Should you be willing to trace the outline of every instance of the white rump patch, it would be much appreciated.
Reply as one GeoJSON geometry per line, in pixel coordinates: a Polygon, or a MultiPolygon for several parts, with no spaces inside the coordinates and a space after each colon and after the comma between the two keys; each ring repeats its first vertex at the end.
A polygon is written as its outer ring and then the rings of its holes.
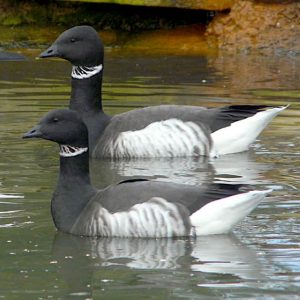
{"type": "Polygon", "coordinates": [[[108,142],[104,149],[105,155],[113,158],[132,157],[168,157],[205,156],[213,155],[212,144],[209,131],[194,122],[184,122],[179,119],[169,119],[163,121],[155,122],[140,130],[121,132],[117,138],[108,142]]]}
{"type": "Polygon", "coordinates": [[[69,145],[60,145],[60,156],[65,157],[71,157],[76,156],[88,151],[88,148],[86,147],[84,148],[71,146],[69,145]]]}
{"type": "Polygon", "coordinates": [[[263,191],[252,191],[220,199],[209,203],[201,208],[190,216],[192,226],[191,235],[199,236],[200,235],[223,234],[227,233],[253,210],[257,207],[257,205],[273,190],[267,190],[263,191]]]}
{"type": "Polygon", "coordinates": [[[72,68],[72,72],[71,74],[72,78],[79,79],[84,79],[89,78],[100,72],[102,72],[101,71],[103,67],[101,63],[100,65],[96,66],[89,67],[83,66],[73,66],[72,68]]]}
{"type": "Polygon", "coordinates": [[[282,111],[288,107],[286,106],[282,107],[277,107],[273,108],[263,111],[259,112],[252,116],[242,120],[237,121],[233,123],[229,126],[223,128],[216,131],[211,134],[214,146],[218,154],[221,155],[232,153],[236,153],[248,150],[250,145],[254,142],[258,136],[262,131],[269,123],[276,116],[282,111]]]}

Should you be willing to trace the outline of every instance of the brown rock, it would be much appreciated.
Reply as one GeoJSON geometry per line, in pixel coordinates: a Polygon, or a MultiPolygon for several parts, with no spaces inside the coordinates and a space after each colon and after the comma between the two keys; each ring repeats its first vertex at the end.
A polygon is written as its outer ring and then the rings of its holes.
{"type": "Polygon", "coordinates": [[[300,1],[268,1],[240,0],[235,3],[229,13],[218,14],[209,25],[206,31],[206,35],[209,43],[214,47],[216,43],[219,49],[231,52],[239,52],[258,51],[266,54],[279,51],[284,52],[300,53],[300,1]]]}

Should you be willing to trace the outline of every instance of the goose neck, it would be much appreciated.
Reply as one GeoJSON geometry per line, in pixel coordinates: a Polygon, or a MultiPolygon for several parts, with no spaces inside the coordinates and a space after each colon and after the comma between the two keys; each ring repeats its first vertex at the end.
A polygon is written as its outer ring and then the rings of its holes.
{"type": "Polygon", "coordinates": [[[80,78],[79,76],[73,76],[74,71],[74,67],[73,67],[71,83],[71,92],[70,109],[73,109],[81,113],[90,112],[97,112],[102,111],[102,70],[90,76],[80,78]]]}
{"type": "Polygon", "coordinates": [[[89,167],[89,159],[88,152],[84,152],[74,156],[60,156],[60,172],[57,186],[52,198],[51,205],[51,209],[52,215],[56,228],[64,232],[70,232],[71,228],[90,200],[97,192],[90,184],[89,167]]]}
{"type": "MultiPolygon", "coordinates": [[[[71,188],[73,185],[75,189],[79,187],[77,186],[90,185],[89,166],[89,156],[87,148],[78,148],[78,154],[74,155],[62,155],[62,152],[60,152],[60,170],[59,183],[64,187],[71,188]]],[[[62,147],[68,147],[67,145],[62,147]]]]}

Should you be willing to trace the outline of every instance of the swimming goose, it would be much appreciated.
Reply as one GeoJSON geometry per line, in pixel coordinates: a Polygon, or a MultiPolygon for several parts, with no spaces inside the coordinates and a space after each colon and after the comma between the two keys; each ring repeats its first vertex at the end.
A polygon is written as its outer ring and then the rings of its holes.
{"type": "Polygon", "coordinates": [[[253,210],[271,190],[242,192],[238,190],[241,185],[228,185],[212,184],[202,187],[138,179],[123,181],[116,185],[112,185],[100,190],[95,188],[91,185],[89,173],[88,134],[87,128],[77,112],[68,109],[51,111],[31,130],[25,134],[23,138],[41,138],[58,143],[60,148],[60,171],[57,185],[52,198],[51,205],[52,217],[57,228],[61,231],[77,235],[89,236],[144,237],[161,237],[192,236],[227,233],[240,221],[253,210]]]}
{"type": "Polygon", "coordinates": [[[101,91],[102,87],[103,62],[104,52],[103,44],[96,31],[91,26],[77,26],[63,32],[47,50],[40,54],[40,58],[53,57],[59,57],[72,63],[71,83],[72,87],[69,108],[75,110],[80,113],[89,131],[90,155],[94,157],[109,157],[113,158],[130,157],[161,157],[194,156],[204,155],[209,156],[215,156],[246,151],[260,133],[277,114],[286,107],[268,107],[264,105],[235,105],[209,109],[193,106],[165,105],[137,109],[111,117],[103,112],[101,91]]]}

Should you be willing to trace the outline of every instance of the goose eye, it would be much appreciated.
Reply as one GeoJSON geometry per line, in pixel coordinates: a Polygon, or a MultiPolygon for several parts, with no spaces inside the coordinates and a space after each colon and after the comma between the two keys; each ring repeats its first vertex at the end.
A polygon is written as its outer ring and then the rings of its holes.
{"type": "Polygon", "coordinates": [[[55,123],[59,121],[60,120],[56,117],[55,117],[51,120],[55,123]]]}
{"type": "Polygon", "coordinates": [[[77,40],[75,38],[71,38],[70,42],[71,40],[71,43],[73,43],[77,40]]]}

